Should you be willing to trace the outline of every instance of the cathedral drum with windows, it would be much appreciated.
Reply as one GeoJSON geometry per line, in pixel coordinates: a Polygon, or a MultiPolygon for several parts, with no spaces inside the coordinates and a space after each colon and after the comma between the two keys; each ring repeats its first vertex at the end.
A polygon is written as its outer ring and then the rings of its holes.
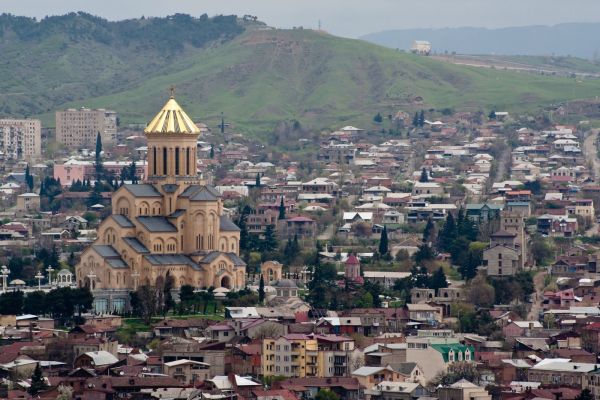
{"type": "MultiPolygon", "coordinates": [[[[240,229],[224,214],[220,194],[212,187],[206,184],[197,171],[197,142],[200,130],[172,97],[145,129],[148,142],[148,176],[143,184],[125,184],[112,195],[112,214],[99,225],[97,240],[83,252],[80,263],[75,267],[78,286],[88,286],[104,305],[100,307],[110,311],[114,309],[110,303],[112,299],[124,296],[141,285],[154,285],[168,273],[174,278],[174,286],[191,285],[198,288],[211,287],[235,290],[245,287],[246,265],[239,257],[240,229]]],[[[123,305],[122,300],[114,304],[123,305]]]]}

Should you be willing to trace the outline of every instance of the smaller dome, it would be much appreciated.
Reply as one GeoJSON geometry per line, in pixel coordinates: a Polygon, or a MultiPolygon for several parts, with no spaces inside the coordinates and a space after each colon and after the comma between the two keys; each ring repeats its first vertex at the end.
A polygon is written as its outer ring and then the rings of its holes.
{"type": "Polygon", "coordinates": [[[58,273],[58,275],[73,275],[71,271],[67,269],[61,269],[58,273]]]}
{"type": "Polygon", "coordinates": [[[283,280],[279,280],[274,286],[277,288],[297,288],[297,286],[293,280],[287,279],[281,279],[283,280]]]}
{"type": "Polygon", "coordinates": [[[16,285],[21,286],[26,284],[27,283],[20,279],[16,279],[9,282],[10,285],[16,285]]]}

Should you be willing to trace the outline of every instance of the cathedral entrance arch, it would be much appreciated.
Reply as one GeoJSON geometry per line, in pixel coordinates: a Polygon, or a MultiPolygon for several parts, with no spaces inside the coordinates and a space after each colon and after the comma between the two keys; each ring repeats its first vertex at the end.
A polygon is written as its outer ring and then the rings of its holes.
{"type": "Polygon", "coordinates": [[[225,288],[230,289],[231,287],[231,278],[228,276],[224,276],[221,278],[221,282],[220,286],[225,288]]]}

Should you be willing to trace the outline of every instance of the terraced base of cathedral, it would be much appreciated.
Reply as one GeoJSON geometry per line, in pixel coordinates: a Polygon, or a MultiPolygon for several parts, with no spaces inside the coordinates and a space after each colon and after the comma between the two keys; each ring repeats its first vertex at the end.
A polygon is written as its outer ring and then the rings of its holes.
{"type": "Polygon", "coordinates": [[[219,192],[204,181],[197,171],[197,143],[199,130],[172,97],[145,130],[148,141],[148,176],[143,184],[125,184],[112,195],[112,214],[99,225],[97,240],[83,252],[80,262],[76,267],[77,285],[89,287],[97,299],[95,305],[98,312],[106,312],[128,308],[128,299],[123,294],[134,290],[141,285],[161,286],[167,274],[173,278],[175,289],[187,284],[199,288],[211,287],[238,290],[245,287],[246,265],[239,257],[240,229],[225,215],[219,192]]]}

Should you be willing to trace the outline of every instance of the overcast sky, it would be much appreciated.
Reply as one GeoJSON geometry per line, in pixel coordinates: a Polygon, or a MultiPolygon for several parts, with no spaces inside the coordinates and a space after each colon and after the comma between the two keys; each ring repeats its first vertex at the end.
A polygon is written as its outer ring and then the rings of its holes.
{"type": "Polygon", "coordinates": [[[272,26],[284,28],[301,25],[308,28],[316,28],[320,19],[323,28],[331,33],[342,36],[353,37],[389,29],[416,28],[433,28],[471,26],[495,28],[499,27],[533,25],[551,25],[567,22],[600,22],[600,1],[596,0],[0,0],[0,12],[39,17],[61,14],[71,11],[85,11],[113,20],[144,16],[162,16],[179,12],[195,15],[208,14],[252,14],[272,26]]]}

